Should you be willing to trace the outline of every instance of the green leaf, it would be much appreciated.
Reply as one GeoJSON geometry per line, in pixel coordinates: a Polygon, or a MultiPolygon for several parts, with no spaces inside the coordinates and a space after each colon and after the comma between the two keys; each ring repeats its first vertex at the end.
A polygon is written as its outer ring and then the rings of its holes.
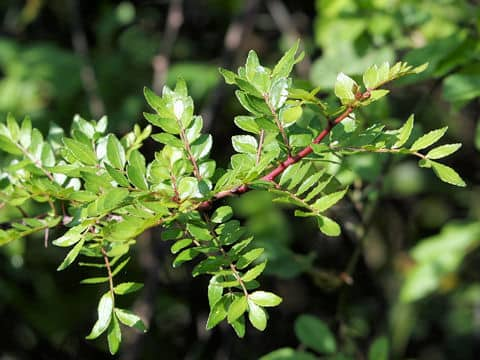
{"type": "Polygon", "coordinates": [[[375,88],[378,82],[379,77],[377,65],[372,65],[364,72],[363,77],[363,81],[365,88],[370,90],[371,89],[375,88]]]}
{"type": "Polygon", "coordinates": [[[300,196],[310,189],[313,185],[317,184],[319,179],[324,175],[324,171],[317,171],[316,173],[310,176],[302,182],[298,189],[297,188],[296,196],[300,196]]]}
{"type": "Polygon", "coordinates": [[[336,192],[323,196],[315,202],[312,206],[315,209],[319,212],[323,212],[334,205],[344,197],[347,192],[348,188],[345,189],[337,192],[336,192]]]}
{"type": "Polygon", "coordinates": [[[83,143],[73,139],[67,138],[63,138],[63,141],[66,147],[70,150],[72,154],[76,159],[82,163],[89,165],[97,165],[97,160],[96,155],[93,148],[83,143]]]}
{"type": "Polygon", "coordinates": [[[179,134],[180,132],[180,128],[177,121],[175,121],[175,119],[163,117],[157,114],[144,113],[143,116],[144,114],[145,119],[155,126],[159,127],[164,131],[171,134],[179,134]]]}
{"type": "Polygon", "coordinates": [[[112,320],[109,325],[108,330],[107,337],[109,350],[112,355],[116,354],[119,348],[121,341],[121,331],[117,317],[114,315],[112,318],[112,320]]]}
{"type": "Polygon", "coordinates": [[[84,242],[85,242],[85,238],[82,238],[68,253],[62,263],[58,266],[57,271],[61,271],[68,267],[70,265],[71,265],[78,255],[83,246],[84,242]]]}
{"type": "Polygon", "coordinates": [[[248,271],[242,276],[242,280],[245,282],[248,282],[253,280],[259,276],[264,270],[267,262],[266,261],[257,265],[248,271]]]}
{"type": "Polygon", "coordinates": [[[130,184],[129,182],[122,171],[118,170],[107,164],[105,164],[105,167],[108,173],[112,178],[115,182],[116,182],[121,186],[127,187],[131,185],[130,184]]]}
{"type": "Polygon", "coordinates": [[[296,319],[294,327],[295,333],[300,342],[310,348],[322,354],[333,354],[336,350],[336,345],[335,338],[326,324],[315,316],[305,314],[300,316],[296,319]]]}
{"type": "Polygon", "coordinates": [[[269,102],[273,109],[278,109],[283,106],[288,97],[288,90],[290,83],[286,78],[279,78],[273,82],[270,89],[269,94],[269,102]]]}
{"type": "Polygon", "coordinates": [[[222,296],[223,292],[223,288],[222,286],[218,284],[218,276],[214,276],[210,279],[208,287],[208,296],[209,306],[211,310],[213,307],[219,300],[222,296]]]}
{"type": "Polygon", "coordinates": [[[273,293],[264,291],[256,291],[250,294],[249,295],[249,300],[260,306],[265,307],[272,307],[277,306],[282,302],[282,298],[273,293]]]}
{"type": "Polygon", "coordinates": [[[99,302],[97,310],[98,312],[98,320],[94,325],[90,333],[85,339],[95,339],[105,331],[106,331],[110,323],[112,317],[114,302],[113,296],[110,292],[106,292],[101,298],[99,302]]]}
{"type": "Polygon", "coordinates": [[[161,109],[164,105],[163,104],[162,98],[159,96],[154,92],[148,88],[144,86],[144,96],[147,102],[150,106],[152,108],[157,111],[161,109]]]}
{"type": "Polygon", "coordinates": [[[443,97],[450,102],[464,104],[480,96],[480,76],[477,71],[474,73],[455,73],[446,77],[443,81],[443,97]]]}
{"type": "Polygon", "coordinates": [[[20,134],[19,139],[20,143],[24,148],[28,148],[29,147],[31,143],[32,129],[32,125],[30,117],[26,116],[28,117],[25,117],[22,123],[20,130],[20,134]]]}
{"type": "Polygon", "coordinates": [[[181,200],[191,197],[198,193],[198,180],[192,177],[186,177],[179,180],[178,185],[178,192],[181,200]]]}
{"type": "Polygon", "coordinates": [[[424,158],[420,159],[418,163],[419,167],[426,168],[431,168],[432,166],[432,161],[428,159],[422,159],[424,158]]]}
{"type": "Polygon", "coordinates": [[[432,159],[438,159],[443,158],[450,155],[458,150],[462,145],[463,144],[457,143],[455,144],[449,144],[440,146],[433,149],[429,151],[426,155],[427,158],[432,159]]]}
{"type": "Polygon", "coordinates": [[[258,145],[257,141],[253,136],[247,135],[237,135],[232,137],[232,143],[233,147],[237,152],[241,153],[245,153],[256,154],[258,145]]]}
{"type": "Polygon", "coordinates": [[[358,86],[355,81],[343,73],[341,71],[337,77],[334,91],[336,96],[341,100],[342,104],[348,104],[355,100],[355,94],[357,90],[358,86]]]}
{"type": "Polygon", "coordinates": [[[145,173],[145,169],[141,167],[134,165],[128,165],[127,168],[127,174],[129,179],[132,184],[142,190],[148,190],[148,184],[146,180],[145,173]]]}
{"type": "Polygon", "coordinates": [[[271,112],[264,100],[256,97],[247,95],[245,92],[237,90],[235,94],[241,105],[247,110],[255,115],[261,116],[262,115],[271,115],[271,112]]]}
{"type": "Polygon", "coordinates": [[[110,134],[107,138],[107,158],[112,166],[118,169],[123,169],[126,161],[125,151],[122,145],[118,139],[114,135],[110,134]]]}
{"type": "Polygon", "coordinates": [[[140,331],[144,333],[146,332],[146,327],[140,317],[136,315],[132,312],[124,309],[116,308],[114,309],[116,316],[117,316],[119,321],[125,325],[135,328],[140,331]]]}
{"type": "Polygon", "coordinates": [[[221,206],[215,210],[211,217],[211,221],[214,223],[223,223],[229,220],[233,216],[233,212],[231,207],[229,206],[221,206]]]}
{"type": "Polygon", "coordinates": [[[216,166],[216,162],[213,160],[207,160],[199,164],[199,172],[202,178],[207,179],[211,178],[215,173],[216,166]]]}
{"type": "Polygon", "coordinates": [[[462,187],[465,187],[466,185],[462,178],[460,176],[455,170],[448,166],[432,161],[431,164],[436,175],[443,181],[450,184],[462,187]]]}
{"type": "Polygon", "coordinates": [[[70,229],[62,236],[58,238],[52,242],[55,246],[64,247],[68,247],[75,244],[76,243],[82,238],[82,234],[88,226],[86,225],[80,224],[70,229]]]}
{"type": "Polygon", "coordinates": [[[433,130],[426,134],[421,137],[414,142],[410,149],[410,151],[414,151],[413,152],[424,149],[438,141],[446,132],[448,128],[449,127],[444,127],[439,129],[433,130]]]}
{"type": "Polygon", "coordinates": [[[242,255],[238,260],[236,266],[238,269],[242,269],[246,268],[249,264],[256,260],[264,251],[264,249],[262,248],[259,248],[251,250],[250,251],[242,255]]]}
{"type": "Polygon", "coordinates": [[[115,267],[115,268],[112,273],[112,277],[116,275],[127,265],[130,260],[130,257],[128,257],[115,267]]]}
{"type": "Polygon", "coordinates": [[[42,165],[47,167],[51,167],[55,165],[55,156],[52,148],[50,144],[45,142],[42,146],[41,156],[40,158],[42,165]]]}
{"type": "Polygon", "coordinates": [[[267,315],[264,309],[256,304],[252,301],[248,301],[249,319],[250,323],[257,329],[261,331],[265,330],[267,323],[267,315]]]}
{"type": "Polygon", "coordinates": [[[201,116],[195,116],[192,121],[192,122],[188,128],[185,132],[186,137],[187,141],[191,143],[193,142],[200,137],[202,128],[203,126],[203,120],[201,116]]]}
{"type": "Polygon", "coordinates": [[[301,118],[303,111],[302,106],[298,105],[296,106],[292,106],[283,108],[280,112],[279,116],[282,123],[285,127],[287,127],[295,123],[297,120],[301,118]]]}
{"type": "Polygon", "coordinates": [[[213,308],[211,308],[207,322],[206,327],[207,330],[210,330],[227,317],[227,313],[228,299],[226,296],[224,296],[214,304],[213,308]]]}
{"type": "Polygon", "coordinates": [[[236,76],[235,73],[229,70],[223,68],[219,68],[220,75],[221,74],[224,78],[226,83],[231,85],[236,83],[235,78],[236,80],[236,76]]]}
{"type": "Polygon", "coordinates": [[[244,90],[256,96],[260,96],[267,91],[269,83],[270,83],[269,72],[266,68],[260,65],[257,54],[252,50],[250,50],[246,61],[245,70],[245,74],[248,81],[244,81],[241,77],[236,79],[237,85],[244,90]],[[253,85],[252,89],[249,88],[253,85]]]}
{"type": "Polygon", "coordinates": [[[125,283],[121,283],[115,286],[114,289],[115,294],[120,295],[129,294],[127,293],[135,292],[143,288],[144,285],[141,283],[131,282],[127,282],[125,283]]]}
{"type": "Polygon", "coordinates": [[[400,298],[402,302],[412,302],[424,298],[434,291],[443,287],[444,281],[450,279],[459,269],[468,253],[478,246],[480,237],[480,222],[476,221],[467,222],[461,221],[459,222],[449,223],[443,227],[440,233],[434,235],[424,239],[420,239],[417,243],[411,250],[409,256],[413,261],[404,275],[405,279],[400,292],[400,298]]]}
{"type": "Polygon", "coordinates": [[[299,62],[303,59],[304,54],[303,52],[296,58],[295,58],[299,45],[299,39],[282,57],[278,62],[273,69],[272,73],[272,77],[277,77],[275,78],[284,77],[288,77],[292,70],[294,65],[299,62]]]}
{"type": "MultiPolygon", "coordinates": [[[[280,348],[273,351],[259,358],[259,360],[317,360],[318,358],[310,353],[301,351],[298,351],[291,348],[286,347],[284,348],[280,348]]],[[[341,360],[339,359],[328,359],[331,360],[341,360]]]]}
{"type": "Polygon", "coordinates": [[[191,150],[193,155],[196,160],[201,159],[207,156],[209,153],[212,147],[212,136],[209,134],[203,134],[196,140],[191,144],[191,150]]]}
{"type": "Polygon", "coordinates": [[[372,90],[371,89],[369,98],[361,101],[361,105],[364,106],[368,105],[376,101],[377,101],[387,95],[391,91],[383,89],[378,89],[380,90],[372,90]]]}
{"type": "Polygon", "coordinates": [[[384,336],[377,338],[372,344],[369,349],[368,354],[368,360],[388,360],[389,358],[389,344],[388,339],[384,336]]]}
{"type": "Polygon", "coordinates": [[[94,278],[89,278],[81,280],[80,283],[83,284],[92,284],[105,283],[109,281],[109,277],[92,277],[94,278]]]}
{"type": "Polygon", "coordinates": [[[22,152],[10,138],[2,134],[0,134],[0,149],[8,153],[15,155],[20,155],[23,153],[22,152]]]}
{"type": "Polygon", "coordinates": [[[408,140],[411,134],[413,128],[414,122],[414,116],[413,114],[409,116],[409,117],[405,124],[399,129],[398,139],[396,143],[394,144],[392,148],[399,148],[403,146],[408,140]]]}
{"type": "Polygon", "coordinates": [[[228,310],[227,319],[228,323],[231,323],[238,319],[241,315],[242,316],[247,309],[247,299],[245,296],[241,295],[242,296],[237,296],[230,305],[228,310]]]}
{"type": "Polygon", "coordinates": [[[183,263],[189,261],[193,259],[200,254],[199,253],[195,248],[189,248],[184,250],[174,259],[172,266],[175,268],[179,266],[183,263]]]}
{"type": "Polygon", "coordinates": [[[18,142],[20,135],[20,129],[14,117],[11,113],[8,113],[7,118],[7,126],[10,133],[10,138],[11,138],[13,142],[18,142]]]}
{"type": "Polygon", "coordinates": [[[208,257],[200,262],[193,268],[192,273],[193,277],[195,277],[202,274],[215,274],[222,269],[221,267],[225,265],[227,261],[226,260],[225,258],[221,257],[208,257]]]}
{"type": "Polygon", "coordinates": [[[260,65],[258,57],[255,51],[254,50],[250,50],[247,57],[245,67],[245,73],[246,77],[249,81],[253,81],[258,68],[260,65]]]}
{"type": "Polygon", "coordinates": [[[245,318],[246,317],[242,316],[235,321],[230,324],[234,330],[236,334],[239,338],[243,338],[245,334],[245,318]]]}
{"type": "Polygon", "coordinates": [[[234,119],[234,124],[235,122],[236,126],[243,130],[251,133],[258,134],[260,133],[260,129],[256,122],[254,118],[249,116],[236,116],[234,119]]]}
{"type": "Polygon", "coordinates": [[[181,250],[193,243],[192,239],[186,239],[182,239],[177,241],[172,245],[170,251],[171,249],[172,254],[176,254],[177,253],[181,250]]]}
{"type": "Polygon", "coordinates": [[[336,236],[340,235],[341,231],[340,227],[336,222],[329,218],[324,216],[318,216],[317,219],[318,225],[321,232],[328,236],[336,236]]]}

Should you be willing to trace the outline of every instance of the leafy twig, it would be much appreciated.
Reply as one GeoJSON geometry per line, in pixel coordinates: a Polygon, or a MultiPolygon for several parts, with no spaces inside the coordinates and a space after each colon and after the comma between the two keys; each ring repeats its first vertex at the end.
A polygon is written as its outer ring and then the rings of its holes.
{"type": "Polygon", "coordinates": [[[103,247],[101,248],[101,252],[103,256],[104,261],[107,271],[109,283],[110,290],[112,297],[114,296],[114,292],[113,277],[112,273],[109,259],[107,253],[103,247]]]}

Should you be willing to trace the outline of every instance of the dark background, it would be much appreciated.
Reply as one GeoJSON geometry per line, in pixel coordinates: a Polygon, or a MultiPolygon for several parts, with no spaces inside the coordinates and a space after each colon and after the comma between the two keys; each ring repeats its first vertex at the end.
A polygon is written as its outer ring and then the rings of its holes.
{"type": "MultiPolygon", "coordinates": [[[[242,112],[231,87],[224,86],[217,70],[218,65],[233,70],[243,62],[249,49],[256,49],[263,64],[271,65],[300,37],[307,55],[294,74],[298,86],[321,87],[320,97],[329,98],[338,71],[357,77],[371,64],[404,59],[416,65],[431,62],[426,73],[394,83],[389,97],[356,114],[361,124],[381,123],[398,128],[412,112],[416,113],[416,134],[449,125],[444,143],[463,142],[462,150],[447,160],[468,182],[464,190],[443,184],[428,170],[420,169],[412,159],[367,154],[351,157],[337,172],[342,181],[352,187],[351,196],[331,213],[342,224],[343,236],[329,239],[319,233],[313,223],[292,216],[292,210],[273,205],[269,194],[252,192],[231,201],[237,215],[256,236],[257,243],[266,248],[269,265],[264,287],[280,294],[285,302],[271,313],[268,328],[262,333],[248,327],[245,339],[238,340],[231,329],[223,325],[209,332],[204,330],[208,311],[205,279],[191,279],[188,266],[172,270],[169,245],[161,242],[157,230],[139,237],[133,260],[126,268],[126,279],[146,282],[141,294],[125,298],[125,304],[140,312],[151,328],[145,335],[126,331],[119,359],[254,359],[278,348],[299,346],[292,324],[300,314],[315,314],[329,325],[343,354],[335,359],[366,359],[369,346],[378,335],[390,338],[391,359],[476,359],[480,350],[480,251],[480,208],[479,165],[480,129],[476,124],[480,114],[480,10],[477,1],[446,0],[400,1],[376,0],[295,1],[285,0],[188,0],[156,1],[4,0],[0,2],[0,111],[2,120],[11,111],[18,119],[29,113],[35,126],[46,132],[52,122],[67,129],[75,113],[94,120],[107,113],[110,131],[123,135],[136,123],[145,127],[143,85],[160,91],[164,83],[172,85],[180,74],[186,80],[197,109],[214,138],[213,157],[227,167],[231,135],[242,132],[233,126],[233,117],[242,112]],[[434,260],[444,265],[439,271],[430,271],[434,260]]],[[[89,271],[79,267],[56,274],[55,269],[65,252],[57,248],[44,248],[42,235],[10,244],[0,249],[0,359],[89,359],[110,357],[104,340],[83,340],[94,321],[96,301],[102,289],[78,283],[89,271]]],[[[142,153],[151,158],[158,145],[147,141],[142,153]]],[[[0,211],[0,222],[10,217],[8,206],[0,211]]]]}

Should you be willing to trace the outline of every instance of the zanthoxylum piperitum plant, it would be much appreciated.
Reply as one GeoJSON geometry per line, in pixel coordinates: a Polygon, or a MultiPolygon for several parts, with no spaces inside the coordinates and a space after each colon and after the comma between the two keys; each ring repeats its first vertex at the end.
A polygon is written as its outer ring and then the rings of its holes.
{"type": "Polygon", "coordinates": [[[219,169],[209,156],[212,145],[212,135],[202,133],[202,118],[194,113],[193,101],[183,80],[179,79],[174,90],[164,87],[161,97],[145,87],[144,95],[153,112],[143,114],[150,124],[143,130],[137,125],[121,139],[106,133],[107,118],[89,122],[76,115],[69,137],[57,127],[45,138],[39,130],[33,128],[28,117],[18,124],[11,114],[0,126],[0,148],[9,155],[0,179],[1,203],[17,209],[20,216],[0,231],[0,245],[39,232],[44,232],[47,243],[49,229],[58,228],[64,231],[52,244],[70,249],[57,270],[64,270],[80,257],[79,265],[105,271],[103,276],[83,279],[83,284],[99,284],[107,289],[98,302],[98,319],[86,339],[94,339],[106,332],[110,353],[116,353],[121,342],[121,324],[146,331],[140,316],[116,306],[116,297],[142,289],[142,283],[117,281],[116,275],[128,264],[130,250],[139,235],[153,227],[162,227],[161,239],[172,241],[171,251],[175,256],[173,267],[195,260],[192,276],[209,275],[208,296],[210,312],[206,326],[209,330],[225,319],[240,338],[244,336],[246,319],[260,332],[266,328],[268,318],[266,308],[280,305],[282,299],[273,293],[261,290],[258,279],[267,265],[262,248],[256,248],[254,239],[233,217],[232,208],[223,204],[221,199],[257,189],[274,193],[276,201],[296,205],[295,216],[316,218],[320,232],[328,236],[338,236],[341,230],[339,224],[326,215],[327,210],[343,198],[348,191],[327,165],[334,156],[338,162],[351,155],[363,152],[403,154],[418,157],[420,167],[431,168],[442,181],[459,186],[466,185],[453,169],[436,161],[459,150],[460,144],[447,144],[425,151],[445,134],[447,127],[428,132],[414,141],[409,141],[414,123],[413,114],[400,129],[388,130],[380,122],[364,129],[355,122],[355,111],[387,95],[389,91],[381,87],[395,79],[424,70],[427,64],[415,68],[403,62],[370,66],[363,75],[363,87],[341,72],[333,89],[341,104],[331,109],[316,96],[318,89],[310,91],[293,87],[290,76],[293,66],[302,59],[303,53],[297,56],[298,42],[270,69],[261,65],[255,52],[251,50],[245,64],[236,73],[220,68],[226,83],[237,86],[236,97],[248,114],[235,117],[234,123],[247,134],[232,136],[232,144],[236,153],[231,157],[229,169],[219,169]],[[149,136],[162,145],[148,165],[139,149],[149,136]],[[29,214],[21,207],[30,202],[45,204],[46,213],[29,214]]]}

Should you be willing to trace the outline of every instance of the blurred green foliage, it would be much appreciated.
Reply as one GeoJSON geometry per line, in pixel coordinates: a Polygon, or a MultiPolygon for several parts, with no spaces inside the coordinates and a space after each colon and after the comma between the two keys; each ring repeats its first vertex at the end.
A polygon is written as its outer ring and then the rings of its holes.
{"type": "MultiPolygon", "coordinates": [[[[414,134],[449,125],[446,142],[465,144],[450,161],[466,180],[467,188],[453,191],[409,160],[393,158],[389,155],[363,154],[350,158],[348,166],[338,170],[339,177],[354,190],[350,199],[336,208],[336,218],[341,219],[345,235],[337,240],[318,234],[315,222],[292,218],[290,211],[273,204],[268,194],[252,193],[229,201],[270,259],[270,283],[285,301],[271,317],[272,326],[263,334],[250,334],[240,343],[223,327],[208,335],[200,328],[208,311],[203,284],[190,283],[188,271],[170,269],[172,256],[161,243],[146,248],[159,263],[150,287],[153,309],[149,332],[137,346],[137,358],[157,358],[159,351],[167,358],[256,358],[281,348],[271,359],[308,359],[317,355],[294,354],[304,350],[295,331],[295,320],[304,313],[321,320],[335,339],[336,348],[342,354],[326,355],[330,359],[381,358],[386,350],[392,359],[475,359],[479,349],[480,320],[479,253],[480,189],[479,56],[480,7],[476,1],[456,0],[351,0],[283,1],[303,42],[312,67],[306,71],[311,85],[320,86],[320,96],[331,92],[338,72],[359,76],[369,64],[402,59],[414,64],[431,63],[424,75],[405,79],[401,87],[392,88],[392,96],[367,107],[357,118],[364,127],[380,119],[390,128],[397,128],[412,113],[417,114],[414,134]],[[358,255],[358,262],[347,278],[344,272],[358,255]]],[[[80,2],[80,14],[71,13],[69,2],[32,0],[24,1],[7,0],[0,3],[0,119],[9,111],[20,117],[29,113],[35,125],[45,130],[51,121],[67,129],[75,112],[93,118],[81,75],[82,59],[72,46],[72,20],[80,15],[89,44],[89,56],[112,129],[122,135],[140,118],[145,105],[140,90],[153,82],[152,58],[162,51],[168,2],[102,0],[94,2],[80,2]]],[[[55,274],[54,270],[64,255],[58,248],[43,249],[43,236],[33,236],[26,242],[20,240],[0,249],[0,312],[2,316],[0,356],[13,359],[48,358],[105,358],[104,344],[93,345],[81,340],[94,319],[91,310],[98,295],[96,290],[78,286],[82,274],[71,272],[55,274]]],[[[179,73],[186,79],[198,109],[208,106],[221,78],[215,69],[220,65],[235,69],[237,62],[223,63],[225,31],[247,2],[237,1],[200,0],[183,2],[184,22],[172,49],[167,82],[172,85],[179,73]]],[[[252,31],[246,33],[235,55],[241,59],[251,47],[272,62],[289,44],[290,35],[278,29],[271,10],[263,3],[257,8],[252,31]]],[[[220,89],[225,96],[211,126],[217,148],[212,151],[227,158],[233,119],[239,108],[230,90],[220,89]]],[[[127,267],[128,275],[142,279],[149,274],[148,257],[139,250],[138,260],[127,267]]],[[[0,210],[0,220],[9,218],[16,210],[6,207],[0,210]]],[[[155,232],[143,239],[148,244],[160,237],[155,232]]],[[[133,298],[121,305],[130,306],[133,298]]]]}

